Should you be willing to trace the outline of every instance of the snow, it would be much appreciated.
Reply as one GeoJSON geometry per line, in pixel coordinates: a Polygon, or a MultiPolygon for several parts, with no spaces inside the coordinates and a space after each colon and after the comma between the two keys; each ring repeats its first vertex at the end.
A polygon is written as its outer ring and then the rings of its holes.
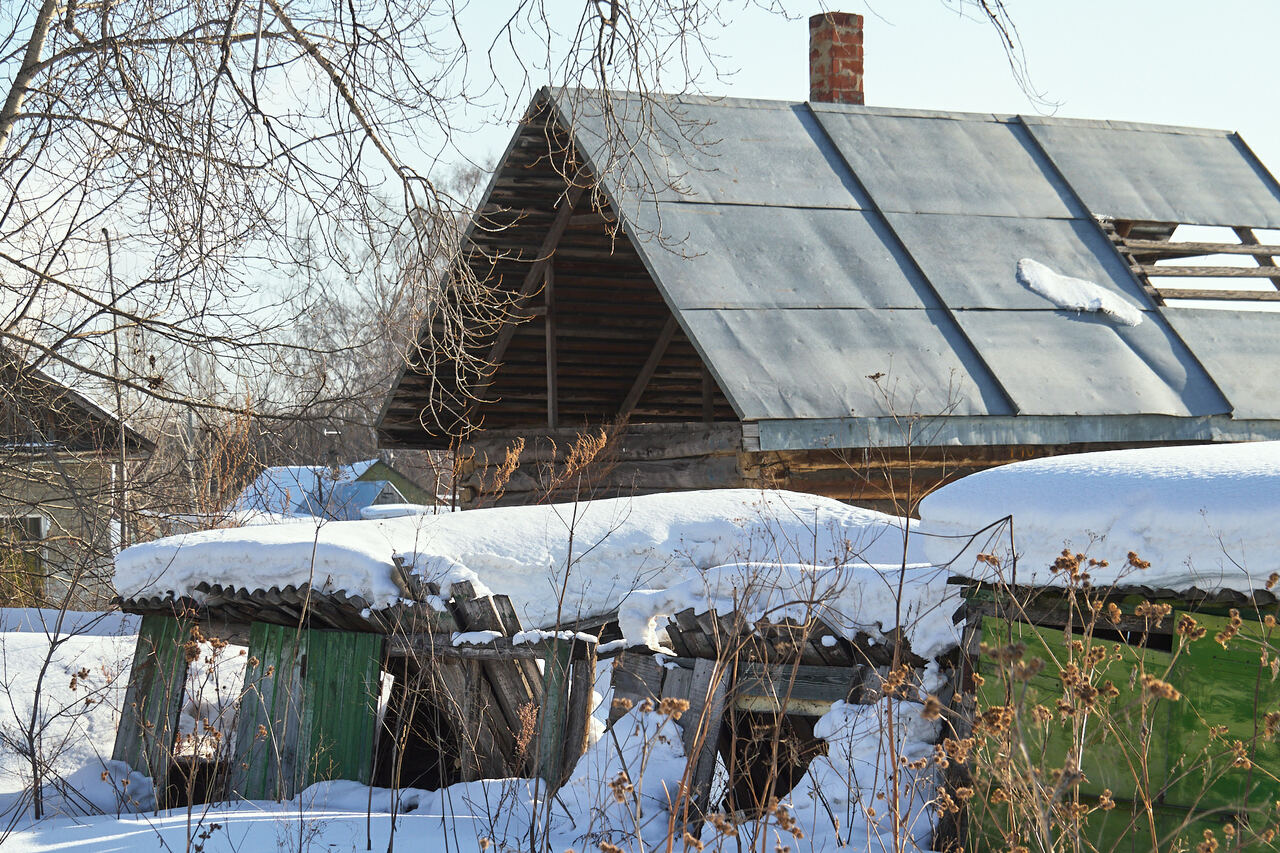
{"type": "Polygon", "coordinates": [[[1139,325],[1143,319],[1141,308],[1125,298],[1090,281],[1064,275],[1033,259],[1023,258],[1018,262],[1017,279],[1032,291],[1048,299],[1060,308],[1093,313],[1100,312],[1111,317],[1119,324],[1129,326],[1139,325]]]}
{"type": "Polygon", "coordinates": [[[825,498],[790,492],[742,489],[663,494],[566,504],[482,509],[435,515],[205,531],[138,545],[121,552],[116,561],[115,587],[124,597],[191,592],[201,581],[254,589],[311,583],[323,592],[342,591],[362,597],[376,608],[397,602],[403,593],[394,578],[396,557],[424,580],[440,583],[446,596],[451,584],[464,579],[475,584],[477,594],[503,593],[511,597],[525,627],[541,627],[609,611],[632,590],[661,588],[688,580],[684,572],[738,562],[851,566],[902,563],[904,520],[825,498]]]}
{"type": "Polygon", "coordinates": [[[619,627],[628,642],[662,650],[662,630],[670,616],[692,606],[698,612],[738,613],[748,623],[766,617],[774,623],[788,617],[802,624],[814,617],[850,641],[861,631],[881,639],[885,632],[901,626],[913,652],[930,659],[959,643],[959,633],[951,618],[959,603],[957,587],[947,585],[948,572],[926,565],[886,567],[861,564],[825,566],[736,563],[702,571],[685,571],[684,578],[661,590],[641,591],[629,595],[619,607],[619,627]]]}
{"type": "Polygon", "coordinates": [[[1264,588],[1271,573],[1280,568],[1280,441],[1095,452],[1020,462],[970,475],[946,486],[925,498],[920,507],[923,548],[933,562],[989,579],[996,570],[973,560],[978,551],[1002,557],[1004,579],[1013,581],[1010,555],[1017,552],[1016,582],[1055,585],[1066,581],[1049,569],[1064,547],[1110,563],[1087,568],[1095,585],[1121,584],[1186,589],[1249,591],[1264,588]],[[1152,566],[1139,570],[1125,565],[1130,550],[1152,566]],[[991,526],[1012,515],[1012,526],[991,526]]]}
{"type": "Polygon", "coordinates": [[[320,486],[331,488],[334,484],[354,482],[378,461],[366,460],[343,466],[338,466],[336,470],[327,466],[283,466],[267,468],[250,484],[242,491],[232,506],[232,510],[248,510],[286,516],[294,514],[299,503],[317,492],[320,486]]]}
{"type": "Polygon", "coordinates": [[[361,518],[365,520],[390,518],[406,516],[431,515],[449,511],[449,507],[407,503],[393,503],[389,504],[376,504],[361,508],[359,512],[361,518]]]}

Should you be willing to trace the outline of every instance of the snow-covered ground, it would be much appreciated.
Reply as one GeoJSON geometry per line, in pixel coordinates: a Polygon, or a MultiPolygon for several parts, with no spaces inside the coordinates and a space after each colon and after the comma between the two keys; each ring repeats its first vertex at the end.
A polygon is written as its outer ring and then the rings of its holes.
{"type": "Polygon", "coordinates": [[[920,507],[924,551],[933,563],[952,563],[954,570],[991,576],[990,566],[973,561],[976,552],[994,554],[1004,559],[1005,580],[1012,580],[1010,555],[1017,552],[1017,583],[1060,584],[1065,580],[1048,569],[1065,547],[1110,564],[1088,568],[1096,586],[1116,583],[1157,587],[1250,590],[1262,589],[1280,565],[1280,442],[1142,449],[1078,454],[1020,462],[974,474],[946,486],[924,499],[920,507]],[[1139,571],[1125,565],[1130,550],[1152,565],[1139,571]],[[957,558],[969,537],[983,529],[984,533],[957,558]],[[990,526],[1009,516],[1013,524],[990,526]]]}

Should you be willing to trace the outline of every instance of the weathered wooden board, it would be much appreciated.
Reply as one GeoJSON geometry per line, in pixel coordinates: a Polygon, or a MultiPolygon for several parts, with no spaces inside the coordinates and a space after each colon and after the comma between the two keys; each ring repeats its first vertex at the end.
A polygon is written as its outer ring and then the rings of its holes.
{"type": "Polygon", "coordinates": [[[144,616],[141,622],[133,663],[112,755],[113,760],[126,762],[132,768],[152,777],[156,782],[157,791],[163,791],[166,785],[177,729],[178,716],[183,702],[188,664],[183,646],[190,638],[190,623],[170,615],[152,613],[144,616]]]}
{"type": "Polygon", "coordinates": [[[312,782],[327,779],[348,779],[368,783],[371,775],[383,638],[379,635],[355,632],[306,630],[255,622],[250,631],[249,666],[237,726],[236,754],[230,776],[233,793],[248,799],[287,799],[312,782]]]}

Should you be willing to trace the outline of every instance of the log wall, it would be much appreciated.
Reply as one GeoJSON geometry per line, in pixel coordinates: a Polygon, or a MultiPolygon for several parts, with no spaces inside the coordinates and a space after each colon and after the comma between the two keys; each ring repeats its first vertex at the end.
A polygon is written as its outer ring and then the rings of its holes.
{"type": "Polygon", "coordinates": [[[580,497],[597,498],[716,488],[777,488],[815,494],[895,514],[914,514],[921,498],[942,485],[972,473],[1016,461],[1090,451],[1146,446],[1150,443],[1117,444],[1009,445],[970,447],[888,447],[787,451],[744,451],[740,424],[636,424],[613,430],[607,447],[586,467],[566,478],[572,448],[579,435],[599,435],[604,428],[486,432],[465,447],[459,471],[459,499],[463,507],[527,504],[580,497]],[[504,482],[500,471],[508,451],[523,437],[524,445],[513,473],[504,482]]]}

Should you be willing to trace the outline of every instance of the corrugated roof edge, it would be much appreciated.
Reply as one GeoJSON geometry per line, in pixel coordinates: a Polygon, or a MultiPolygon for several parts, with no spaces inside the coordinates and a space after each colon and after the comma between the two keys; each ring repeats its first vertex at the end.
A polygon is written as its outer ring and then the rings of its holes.
{"type": "Polygon", "coordinates": [[[912,446],[925,447],[983,445],[1044,445],[1116,442],[1159,442],[1192,441],[1216,442],[1280,440],[1280,421],[1258,420],[1236,420],[1225,414],[1190,418],[1161,415],[1058,416],[923,416],[915,418],[906,415],[895,418],[863,418],[761,421],[744,425],[744,450],[775,451],[826,448],[897,447],[907,443],[904,437],[908,423],[912,423],[912,446]]]}

